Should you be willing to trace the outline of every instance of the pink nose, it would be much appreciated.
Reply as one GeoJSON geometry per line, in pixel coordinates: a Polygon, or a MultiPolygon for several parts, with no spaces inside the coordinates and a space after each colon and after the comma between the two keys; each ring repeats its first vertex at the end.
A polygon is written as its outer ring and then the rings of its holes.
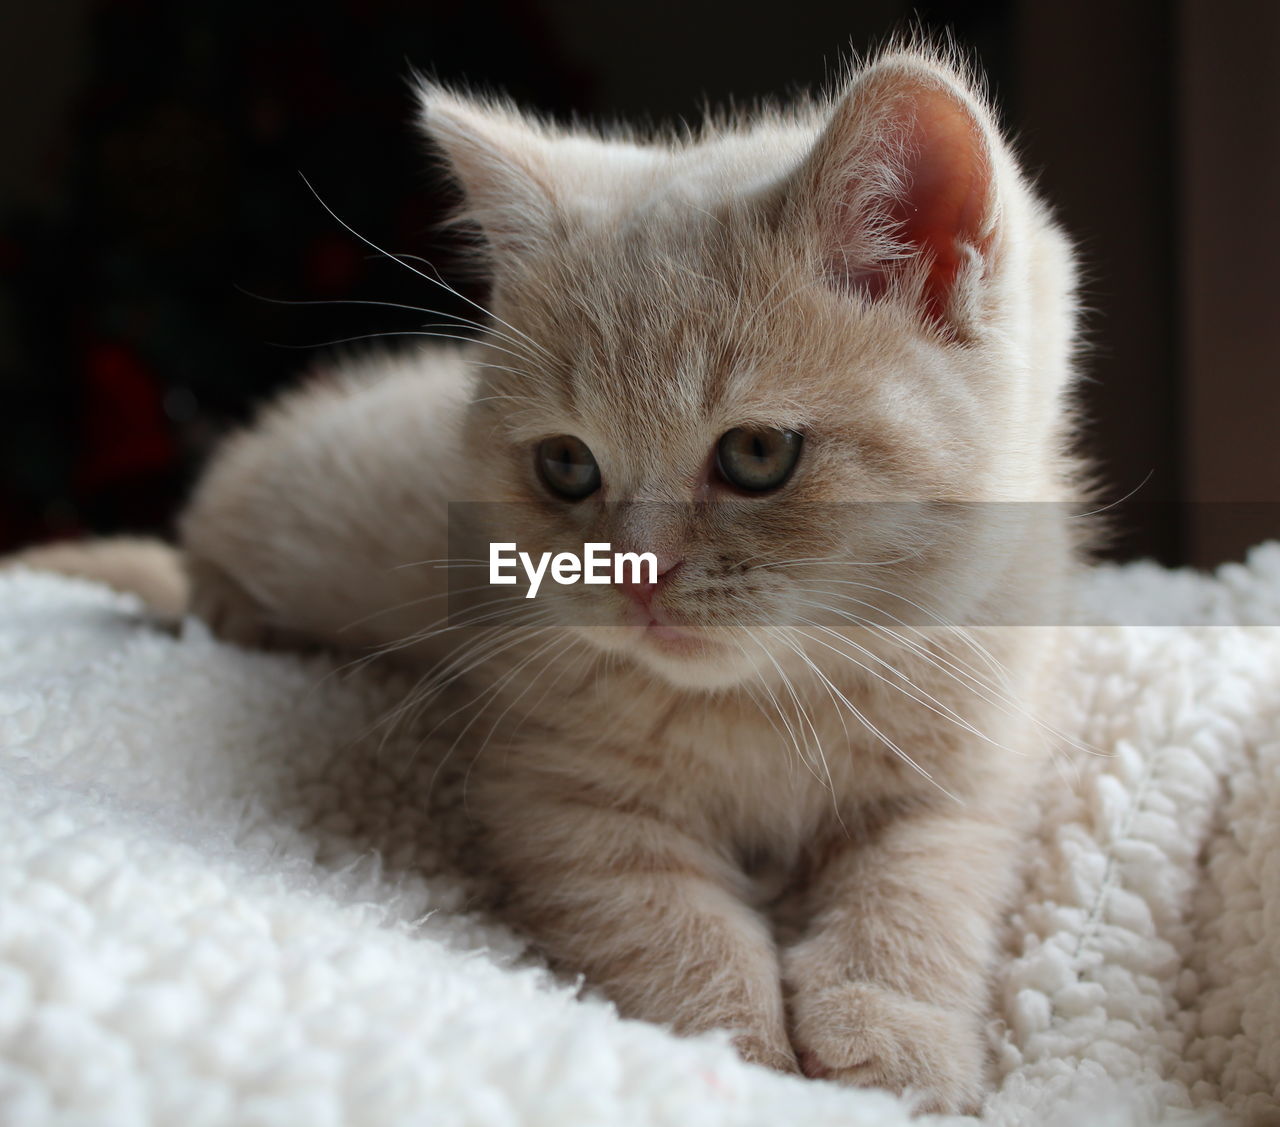
{"type": "Polygon", "coordinates": [[[656,582],[624,582],[618,585],[647,610],[656,592],[683,563],[682,559],[674,559],[658,555],[656,582]]]}

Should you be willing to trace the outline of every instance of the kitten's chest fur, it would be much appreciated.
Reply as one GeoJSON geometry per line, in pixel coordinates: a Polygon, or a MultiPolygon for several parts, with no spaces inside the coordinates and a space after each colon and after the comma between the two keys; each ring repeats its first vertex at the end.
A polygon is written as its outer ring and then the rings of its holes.
{"type": "MultiPolygon", "coordinates": [[[[585,785],[603,802],[624,810],[637,803],[659,811],[677,828],[720,846],[759,878],[791,871],[832,835],[852,835],[892,806],[922,798],[930,801],[980,782],[985,756],[972,740],[955,739],[959,725],[938,724],[937,714],[870,679],[834,677],[845,706],[836,707],[825,685],[801,676],[790,683],[688,697],[637,673],[600,676],[596,670],[529,706],[517,701],[505,715],[486,758],[477,761],[476,771],[527,774],[546,780],[548,792],[585,785]]],[[[975,714],[972,699],[964,702],[978,724],[994,725],[995,717],[975,714]]],[[[935,685],[934,697],[945,700],[947,686],[935,685]]]]}

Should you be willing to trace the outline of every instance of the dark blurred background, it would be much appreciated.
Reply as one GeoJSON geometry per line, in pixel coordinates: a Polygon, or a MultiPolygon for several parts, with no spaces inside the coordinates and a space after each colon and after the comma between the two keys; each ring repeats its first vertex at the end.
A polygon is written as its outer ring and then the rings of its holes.
{"type": "Polygon", "coordinates": [[[410,68],[505,89],[522,102],[559,115],[694,118],[703,102],[766,95],[823,82],[850,44],[864,50],[914,21],[973,50],[987,70],[1007,127],[1084,254],[1090,312],[1084,403],[1106,503],[1122,499],[1113,554],[1212,565],[1280,529],[1280,350],[1273,278],[1280,251],[1280,6],[1267,0],[901,2],[897,0],[609,4],[584,0],[490,0],[481,6],[418,0],[314,0],[298,5],[227,0],[52,0],[42,5],[6,4],[0,22],[0,547],[85,532],[165,530],[213,443],[274,390],[307,371],[319,346],[348,337],[412,331],[423,317],[343,299],[397,302],[462,312],[464,307],[362,245],[329,216],[299,177],[301,170],[340,217],[383,248],[427,257],[455,281],[462,256],[435,229],[448,202],[411,123],[410,68]]]}

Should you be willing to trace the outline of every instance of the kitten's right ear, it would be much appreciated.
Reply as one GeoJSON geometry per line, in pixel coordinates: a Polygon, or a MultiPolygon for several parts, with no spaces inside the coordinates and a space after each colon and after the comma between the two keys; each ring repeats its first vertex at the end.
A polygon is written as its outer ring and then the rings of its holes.
{"type": "Polygon", "coordinates": [[[477,225],[495,256],[516,255],[533,249],[551,229],[557,216],[546,161],[547,138],[543,129],[506,105],[461,96],[426,80],[418,86],[421,125],[429,140],[439,149],[462,192],[464,202],[457,219],[477,225]]]}

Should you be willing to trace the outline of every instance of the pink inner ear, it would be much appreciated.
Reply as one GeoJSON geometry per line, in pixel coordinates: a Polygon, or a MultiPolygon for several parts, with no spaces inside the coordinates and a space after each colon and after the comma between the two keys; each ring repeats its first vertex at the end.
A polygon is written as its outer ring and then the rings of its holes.
{"type": "MultiPolygon", "coordinates": [[[[883,159],[894,161],[900,167],[903,189],[884,208],[894,227],[894,236],[913,256],[925,255],[930,264],[922,293],[926,314],[943,322],[951,293],[965,257],[962,248],[970,245],[983,255],[989,248],[991,233],[987,230],[992,184],[992,169],[984,137],[970,110],[957,96],[941,88],[916,82],[899,94],[900,127],[887,132],[895,138],[895,153],[886,153],[883,159]]],[[[843,272],[849,283],[874,300],[886,290],[898,261],[859,264],[843,272]]],[[[845,231],[844,245],[858,245],[859,231],[845,231]]],[[[859,217],[848,215],[856,223],[859,217]]]]}

